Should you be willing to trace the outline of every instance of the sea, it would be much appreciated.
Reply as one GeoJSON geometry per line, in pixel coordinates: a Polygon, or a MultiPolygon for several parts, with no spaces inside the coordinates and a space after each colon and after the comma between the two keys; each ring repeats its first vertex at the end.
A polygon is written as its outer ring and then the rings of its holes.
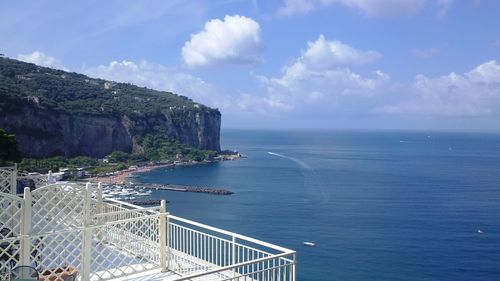
{"type": "Polygon", "coordinates": [[[475,280],[500,281],[500,134],[443,132],[294,130],[222,130],[221,135],[222,148],[237,150],[246,157],[240,159],[196,166],[160,169],[138,176],[137,181],[153,183],[170,183],[207,186],[231,190],[236,193],[230,196],[164,191],[154,191],[153,197],[169,200],[168,209],[172,214],[283,246],[297,251],[297,281],[343,280],[389,280],[436,280],[471,281],[475,280]],[[315,247],[304,247],[303,241],[315,242],[315,247]]]}

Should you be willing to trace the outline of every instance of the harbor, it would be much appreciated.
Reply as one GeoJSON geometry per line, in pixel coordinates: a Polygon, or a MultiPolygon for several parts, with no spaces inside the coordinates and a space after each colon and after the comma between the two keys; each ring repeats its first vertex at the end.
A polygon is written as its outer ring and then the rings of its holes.
{"type": "Polygon", "coordinates": [[[103,196],[109,198],[127,201],[128,202],[134,202],[134,204],[143,206],[146,205],[150,205],[157,202],[151,198],[152,190],[160,190],[180,192],[185,192],[202,193],[216,195],[228,195],[235,194],[231,191],[220,188],[214,188],[202,186],[183,185],[173,184],[141,183],[139,184],[131,183],[126,185],[112,184],[103,184],[103,196]]]}
{"type": "Polygon", "coordinates": [[[165,190],[171,191],[186,192],[203,193],[217,195],[230,195],[235,193],[225,189],[200,186],[185,185],[171,184],[142,184],[139,186],[146,189],[165,190]]]}

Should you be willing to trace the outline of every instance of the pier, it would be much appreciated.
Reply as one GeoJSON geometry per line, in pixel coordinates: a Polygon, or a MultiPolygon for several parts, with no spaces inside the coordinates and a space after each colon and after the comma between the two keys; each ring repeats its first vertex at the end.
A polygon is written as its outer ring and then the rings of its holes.
{"type": "Polygon", "coordinates": [[[187,192],[202,193],[218,195],[229,195],[234,194],[234,192],[224,189],[199,186],[184,185],[174,184],[146,184],[142,183],[135,186],[142,187],[147,189],[164,190],[182,192],[187,192]]]}

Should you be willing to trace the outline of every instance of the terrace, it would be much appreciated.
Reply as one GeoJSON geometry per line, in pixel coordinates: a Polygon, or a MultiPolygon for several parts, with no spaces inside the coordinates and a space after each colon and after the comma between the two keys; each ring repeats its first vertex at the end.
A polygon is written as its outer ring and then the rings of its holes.
{"type": "Polygon", "coordinates": [[[46,184],[41,176],[18,175],[16,167],[2,167],[0,171],[0,280],[7,280],[10,269],[20,265],[28,265],[37,268],[43,275],[43,280],[64,280],[67,275],[77,274],[77,280],[272,280],[295,281],[296,253],[291,250],[248,237],[178,217],[167,212],[164,200],[158,207],[141,207],[116,200],[103,198],[101,185],[66,183],[46,184]],[[38,185],[34,191],[24,187],[24,194],[15,194],[18,177],[31,178],[38,185]]]}

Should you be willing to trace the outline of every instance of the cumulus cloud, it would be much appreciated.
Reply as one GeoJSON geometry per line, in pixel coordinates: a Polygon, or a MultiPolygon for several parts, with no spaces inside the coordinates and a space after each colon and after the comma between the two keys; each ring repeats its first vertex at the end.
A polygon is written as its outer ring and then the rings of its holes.
{"type": "Polygon", "coordinates": [[[482,64],[478,66],[471,71],[465,74],[469,80],[475,83],[497,84],[500,83],[500,65],[494,60],[487,62],[482,64]]]}
{"type": "Polygon", "coordinates": [[[87,69],[84,73],[90,76],[120,82],[126,82],[158,90],[167,91],[182,95],[187,96],[199,102],[206,102],[212,104],[212,100],[215,90],[212,85],[199,78],[166,66],[145,61],[135,62],[124,60],[122,61],[113,61],[106,65],[101,65],[87,69]]]}
{"type": "Polygon", "coordinates": [[[108,64],[90,68],[85,71],[88,76],[120,82],[125,82],[158,90],[167,91],[186,96],[196,101],[215,108],[218,108],[227,116],[237,117],[243,115],[257,112],[261,114],[267,114],[266,110],[272,108],[276,111],[281,111],[285,109],[286,105],[282,104],[271,98],[262,97],[254,94],[233,92],[228,95],[226,90],[211,84],[197,77],[174,68],[146,61],[135,62],[125,60],[121,61],[113,61],[108,64]]]}
{"type": "Polygon", "coordinates": [[[401,114],[410,114],[436,116],[482,116],[494,114],[500,114],[500,65],[494,60],[479,65],[472,70],[462,74],[452,73],[438,77],[431,78],[421,74],[416,76],[414,83],[407,88],[410,94],[403,102],[398,104],[385,106],[373,110],[378,113],[401,114]]]}
{"type": "Polygon", "coordinates": [[[279,16],[290,16],[298,14],[305,14],[315,10],[334,5],[337,5],[356,10],[365,15],[371,17],[396,17],[413,15],[417,13],[427,6],[431,6],[431,9],[436,11],[437,15],[440,17],[444,16],[452,5],[453,4],[453,0],[375,0],[285,0],[283,5],[277,10],[276,14],[279,16]]]}
{"type": "Polygon", "coordinates": [[[266,90],[266,96],[261,97],[259,106],[265,105],[271,109],[276,109],[285,111],[300,110],[308,107],[346,110],[347,108],[340,108],[344,105],[353,104],[360,100],[365,100],[373,96],[391,80],[387,74],[379,70],[374,71],[368,78],[350,69],[350,67],[375,61],[382,56],[378,52],[358,50],[338,40],[328,41],[322,34],[316,41],[308,43],[308,49],[290,65],[286,66],[283,70],[283,74],[279,77],[255,76],[266,90]]]}
{"type": "Polygon", "coordinates": [[[27,62],[36,64],[42,66],[59,69],[66,70],[67,70],[62,64],[60,61],[53,57],[47,55],[40,51],[36,50],[29,54],[21,54],[17,55],[17,59],[27,62]]]}
{"type": "Polygon", "coordinates": [[[185,43],[182,49],[182,59],[187,66],[194,67],[222,63],[246,64],[253,63],[260,61],[261,37],[260,25],[253,19],[237,15],[232,16],[226,15],[223,20],[217,19],[213,19],[205,23],[204,30],[196,34],[191,35],[191,39],[185,43]]]}
{"type": "Polygon", "coordinates": [[[312,42],[308,42],[308,49],[303,55],[301,59],[310,66],[317,69],[326,69],[337,66],[348,65],[354,65],[370,63],[381,58],[381,54],[375,51],[366,51],[358,50],[337,40],[329,41],[325,39],[324,35],[320,35],[316,41],[312,42]]]}

